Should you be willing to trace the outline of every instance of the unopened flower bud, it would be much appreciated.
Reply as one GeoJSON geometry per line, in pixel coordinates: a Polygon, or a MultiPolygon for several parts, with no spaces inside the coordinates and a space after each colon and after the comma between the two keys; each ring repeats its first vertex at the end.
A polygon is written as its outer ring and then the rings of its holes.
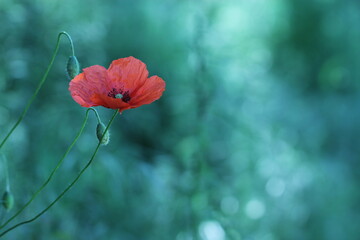
{"type": "Polygon", "coordinates": [[[11,192],[9,191],[5,191],[5,193],[3,195],[2,200],[2,204],[5,209],[9,211],[13,207],[14,203],[14,198],[11,192]]]}
{"type": "Polygon", "coordinates": [[[104,134],[106,127],[101,121],[100,123],[98,123],[96,130],[96,134],[99,141],[101,141],[102,146],[103,145],[107,145],[108,144],[110,139],[110,134],[108,130],[105,134],[104,136],[104,134]]]}
{"type": "Polygon", "coordinates": [[[66,69],[69,76],[72,79],[80,73],[80,66],[78,61],[76,57],[77,56],[70,56],[67,63],[67,69],[66,69]]]}

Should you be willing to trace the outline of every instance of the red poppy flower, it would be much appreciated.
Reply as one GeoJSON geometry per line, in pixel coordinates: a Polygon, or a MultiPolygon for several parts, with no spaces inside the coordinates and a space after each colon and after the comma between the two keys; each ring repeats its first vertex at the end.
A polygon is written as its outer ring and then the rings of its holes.
{"type": "Polygon", "coordinates": [[[117,109],[121,112],[125,110],[138,107],[145,104],[149,104],[160,98],[165,88],[165,82],[160,77],[156,76],[148,77],[148,72],[145,64],[141,61],[133,57],[128,57],[115,60],[113,61],[108,69],[98,65],[93,66],[83,69],[83,73],[81,73],[71,80],[69,86],[69,90],[74,100],[83,107],[102,106],[108,108],[117,109]]]}

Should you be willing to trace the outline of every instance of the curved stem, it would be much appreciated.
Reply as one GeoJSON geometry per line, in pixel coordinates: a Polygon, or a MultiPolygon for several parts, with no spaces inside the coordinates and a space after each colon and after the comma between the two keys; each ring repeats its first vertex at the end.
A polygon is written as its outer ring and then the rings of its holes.
{"type": "MultiPolygon", "coordinates": [[[[84,166],[76,177],[60,195],[42,211],[32,218],[28,220],[19,223],[9,228],[0,234],[0,237],[4,236],[5,234],[14,229],[20,226],[31,222],[35,220],[45,213],[47,211],[58,201],[65,195],[67,191],[69,191],[82,175],[91,164],[93,161],[101,145],[102,138],[97,145],[96,149],[95,150],[87,164],[84,166]]],[[[115,110],[115,112],[109,122],[104,132],[104,136],[108,130],[116,116],[119,110],[115,110]]]]}
{"type": "Polygon", "coordinates": [[[45,73],[39,83],[39,84],[34,93],[28,102],[25,108],[17,121],[13,126],[1,143],[0,146],[0,150],[6,142],[7,140],[20,123],[25,116],[27,112],[37,95],[44,83],[54,62],[56,56],[58,52],[59,48],[60,39],[61,35],[65,35],[69,39],[71,47],[72,53],[73,55],[74,53],[74,49],[73,44],[71,38],[68,33],[67,33],[63,31],[58,34],[58,36],[56,46],[49,64],[45,72],[45,73]]]}
{"type": "Polygon", "coordinates": [[[47,179],[38,190],[34,193],[29,201],[22,207],[11,217],[3,224],[0,226],[0,230],[1,229],[11,222],[14,219],[29,205],[46,186],[51,180],[53,176],[60,166],[77,141],[84,129],[88,118],[88,114],[91,109],[87,109],[85,117],[81,127],[79,131],[75,137],[73,141],[64,154],[55,167],[52,171],[47,179]]]}
{"type": "Polygon", "coordinates": [[[61,34],[62,35],[65,35],[68,39],[69,40],[72,54],[72,56],[76,56],[75,55],[74,45],[71,37],[67,32],[63,31],[59,33],[59,38],[61,34]]]}
{"type": "Polygon", "coordinates": [[[101,123],[101,120],[99,115],[97,111],[95,111],[97,110],[92,107],[91,107],[87,110],[91,110],[95,113],[98,123],[101,123]]]}

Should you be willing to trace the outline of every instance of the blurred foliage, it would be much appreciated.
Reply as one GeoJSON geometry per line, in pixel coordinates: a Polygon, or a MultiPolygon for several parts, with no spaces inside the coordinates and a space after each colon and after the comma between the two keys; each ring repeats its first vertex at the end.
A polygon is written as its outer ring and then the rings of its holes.
{"type": "MultiPolygon", "coordinates": [[[[162,98],[153,104],[126,111],[116,119],[111,129],[111,143],[101,150],[92,166],[69,193],[47,213],[35,222],[21,227],[6,235],[3,239],[87,239],[140,239],[213,240],[236,239],[255,240],[302,239],[357,239],[360,234],[360,179],[359,144],[360,90],[360,2],[328,0],[300,1],[270,0],[166,0],[122,0],[102,1],[98,0],[58,1],[36,0],[1,0],[0,5],[0,137],[4,137],[21,112],[44,72],[54,49],[58,32],[65,30],[73,37],[77,56],[82,66],[101,65],[107,67],[112,60],[133,55],[145,62],[151,75],[159,75],[167,82],[167,88],[162,98]]],[[[69,80],[64,70],[71,50],[64,37],[56,61],[48,79],[25,119],[2,150],[8,160],[11,187],[15,197],[15,208],[8,213],[1,211],[4,220],[28,200],[34,191],[42,184],[75,136],[86,111],[73,101],[67,89],[69,80]]],[[[90,157],[97,143],[95,134],[96,120],[92,115],[85,132],[51,183],[29,208],[19,217],[18,221],[32,217],[50,203],[75,176],[90,157]]],[[[0,163],[0,188],[5,190],[4,165],[0,163]]],[[[104,122],[108,120],[112,111],[98,108],[104,122]]]]}

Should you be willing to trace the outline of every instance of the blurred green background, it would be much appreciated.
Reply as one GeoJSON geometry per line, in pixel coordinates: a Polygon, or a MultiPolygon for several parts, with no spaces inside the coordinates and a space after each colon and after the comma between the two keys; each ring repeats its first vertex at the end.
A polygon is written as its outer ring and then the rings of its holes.
{"type": "MultiPolygon", "coordinates": [[[[360,2],[328,0],[300,1],[274,0],[111,0],[65,0],[59,1],[37,0],[0,0],[0,134],[1,140],[17,119],[35,89],[49,62],[59,32],[65,30],[72,36],[81,66],[101,65],[108,67],[112,60],[133,55],[145,62],[151,75],[158,75],[166,81],[167,87],[162,98],[154,103],[123,112],[111,126],[111,143],[101,149],[93,164],[69,193],[47,213],[36,221],[10,232],[4,239],[68,240],[72,239],[177,240],[215,240],[360,239],[360,149],[359,145],[360,91],[360,2]]],[[[8,160],[11,188],[16,200],[14,209],[7,213],[2,209],[3,221],[24,204],[44,181],[72,141],[84,118],[85,110],[73,101],[67,89],[69,81],[64,69],[70,53],[68,41],[63,37],[58,56],[48,79],[24,120],[2,150],[8,160]]],[[[91,112],[86,130],[48,187],[15,222],[32,217],[50,203],[76,175],[90,157],[97,143],[95,135],[96,120],[91,112]]],[[[0,162],[0,195],[5,189],[4,163],[0,162]]],[[[112,110],[97,108],[105,123],[110,118],[112,110]]]]}

